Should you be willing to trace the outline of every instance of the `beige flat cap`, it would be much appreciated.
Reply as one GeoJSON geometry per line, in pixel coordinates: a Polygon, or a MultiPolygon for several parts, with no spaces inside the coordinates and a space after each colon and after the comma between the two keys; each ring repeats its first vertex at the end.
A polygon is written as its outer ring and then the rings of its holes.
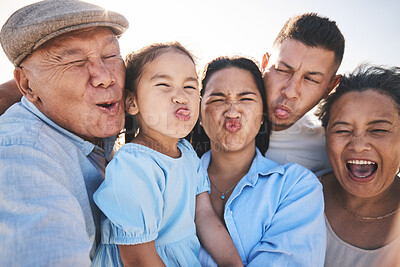
{"type": "Polygon", "coordinates": [[[22,61],[26,57],[41,45],[47,41],[63,34],[80,29],[97,26],[103,26],[110,27],[115,34],[119,36],[128,29],[129,24],[125,17],[118,13],[106,10],[98,6],[78,0],[45,0],[24,7],[16,11],[6,22],[3,26],[0,33],[0,41],[4,51],[10,61],[17,67],[22,61]]]}

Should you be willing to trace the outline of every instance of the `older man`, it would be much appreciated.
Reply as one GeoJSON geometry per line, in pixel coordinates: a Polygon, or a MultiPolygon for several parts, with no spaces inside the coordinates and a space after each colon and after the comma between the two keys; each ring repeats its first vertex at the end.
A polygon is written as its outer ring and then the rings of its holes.
{"type": "Polygon", "coordinates": [[[280,32],[275,40],[271,57],[268,54],[264,55],[262,67],[267,94],[268,114],[272,124],[272,128],[269,148],[266,153],[267,157],[281,164],[296,162],[312,170],[318,175],[322,174],[330,169],[330,164],[325,149],[325,143],[324,130],[315,116],[306,113],[316,106],[339,82],[341,76],[336,74],[343,58],[345,41],[335,22],[314,13],[306,13],[289,19],[280,32]]]}
{"type": "Polygon", "coordinates": [[[0,266],[88,266],[96,246],[100,212],[93,203],[92,195],[103,179],[106,160],[104,138],[114,136],[122,129],[124,122],[123,93],[125,70],[119,47],[118,38],[128,27],[128,22],[122,15],[107,11],[94,5],[75,0],[53,0],[38,2],[16,11],[3,26],[0,35],[1,43],[6,54],[15,67],[14,78],[23,96],[21,101],[10,108],[0,118],[0,266]]]}

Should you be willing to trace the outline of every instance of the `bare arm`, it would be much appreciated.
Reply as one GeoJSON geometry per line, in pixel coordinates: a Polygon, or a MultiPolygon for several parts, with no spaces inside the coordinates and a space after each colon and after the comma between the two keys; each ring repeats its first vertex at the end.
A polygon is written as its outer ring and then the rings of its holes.
{"type": "Polygon", "coordinates": [[[0,85],[0,115],[4,113],[6,109],[7,109],[12,105],[17,102],[21,99],[22,95],[15,81],[16,80],[11,80],[1,84],[0,85]]]}
{"type": "Polygon", "coordinates": [[[166,267],[162,260],[158,254],[156,250],[154,241],[149,242],[135,245],[119,245],[120,255],[122,261],[124,266],[134,266],[138,267],[143,266],[143,267],[147,266],[162,267],[160,266],[166,267]]]}
{"type": "Polygon", "coordinates": [[[196,201],[195,220],[198,237],[202,245],[213,258],[217,262],[218,266],[243,266],[241,259],[229,234],[213,209],[209,195],[206,191],[196,196],[196,201]]]}

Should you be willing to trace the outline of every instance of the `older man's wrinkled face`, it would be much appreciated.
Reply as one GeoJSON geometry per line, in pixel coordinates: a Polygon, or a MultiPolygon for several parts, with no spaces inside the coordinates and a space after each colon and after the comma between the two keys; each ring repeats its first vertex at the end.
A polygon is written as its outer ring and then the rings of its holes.
{"type": "Polygon", "coordinates": [[[27,88],[27,98],[36,105],[38,109],[53,121],[62,127],[91,142],[96,142],[101,138],[114,135],[122,129],[124,124],[123,88],[124,88],[125,69],[123,60],[120,54],[119,44],[117,38],[109,28],[101,27],[96,27],[77,31],[63,35],[52,40],[42,46],[21,63],[21,84],[27,88]]]}

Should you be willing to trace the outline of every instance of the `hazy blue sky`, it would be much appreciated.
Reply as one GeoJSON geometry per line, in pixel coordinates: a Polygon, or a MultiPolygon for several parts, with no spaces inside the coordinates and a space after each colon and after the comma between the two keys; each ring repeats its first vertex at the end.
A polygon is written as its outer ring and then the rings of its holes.
{"type": "MultiPolygon", "coordinates": [[[[377,64],[395,65],[400,66],[400,0],[332,0],[328,1],[318,0],[282,0],[278,1],[256,0],[145,0],[86,0],[121,13],[130,21],[130,28],[120,39],[121,47],[123,56],[132,51],[154,42],[161,42],[178,40],[198,57],[199,69],[207,62],[217,56],[238,54],[260,60],[263,53],[270,50],[273,41],[280,29],[289,17],[306,12],[316,12],[331,19],[336,21],[346,40],[346,48],[343,63],[339,71],[342,73],[351,71],[361,62],[369,62],[377,64]]],[[[0,0],[0,26],[16,9],[36,1],[24,0],[0,0]]],[[[3,51],[0,51],[0,83],[12,78],[13,66],[7,59],[3,51]]]]}

